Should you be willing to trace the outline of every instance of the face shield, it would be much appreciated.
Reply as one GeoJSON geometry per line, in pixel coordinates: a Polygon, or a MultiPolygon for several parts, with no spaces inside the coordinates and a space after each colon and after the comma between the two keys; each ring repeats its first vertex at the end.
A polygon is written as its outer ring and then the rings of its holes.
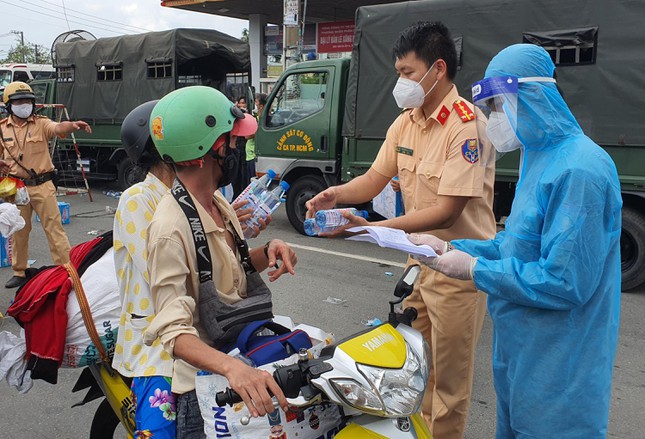
{"type": "Polygon", "coordinates": [[[499,153],[505,153],[518,149],[523,146],[517,135],[518,119],[518,91],[520,83],[531,82],[556,82],[554,78],[542,77],[531,77],[519,78],[512,76],[505,76],[501,77],[492,77],[476,82],[472,87],[473,102],[487,119],[487,124],[477,124],[479,139],[487,139],[499,153]]]}

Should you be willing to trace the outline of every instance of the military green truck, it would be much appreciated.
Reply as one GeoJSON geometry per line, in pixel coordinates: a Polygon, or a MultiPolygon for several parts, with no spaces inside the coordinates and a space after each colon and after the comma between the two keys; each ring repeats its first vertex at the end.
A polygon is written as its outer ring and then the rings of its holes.
{"type": "MultiPolygon", "coordinates": [[[[250,79],[250,52],[248,43],[214,30],[192,29],[174,29],[165,31],[58,43],[55,47],[55,59],[56,79],[30,82],[37,97],[37,103],[64,104],[72,120],[82,119],[91,125],[92,134],[77,132],[76,137],[81,159],[77,159],[71,138],[60,140],[55,159],[62,179],[77,176],[82,165],[89,179],[118,180],[120,187],[125,189],[140,178],[133,165],[126,155],[120,140],[120,126],[126,115],[136,106],[147,101],[160,98],[178,88],[191,85],[206,85],[216,88],[232,98],[248,94],[250,79]]],[[[57,117],[50,107],[45,113],[52,118],[57,117]]]]}
{"type": "MultiPolygon", "coordinates": [[[[393,44],[401,30],[419,20],[442,21],[452,32],[460,58],[456,82],[462,96],[470,97],[470,85],[482,78],[489,59],[506,46],[522,42],[540,45],[550,53],[557,67],[558,82],[570,107],[586,134],[605,148],[616,162],[623,191],[623,231],[621,240],[623,289],[631,289],[645,282],[645,133],[641,111],[645,106],[645,54],[642,47],[645,36],[641,20],[645,13],[645,3],[623,0],[608,2],[601,0],[572,1],[550,0],[484,0],[472,1],[433,0],[404,2],[357,8],[352,60],[322,60],[302,62],[287,69],[278,81],[269,97],[256,140],[259,152],[258,173],[270,168],[291,185],[286,204],[289,221],[302,234],[306,201],[324,188],[347,181],[367,170],[378,152],[387,129],[399,112],[391,93],[397,78],[391,53],[393,44]]],[[[518,174],[519,152],[505,156],[497,162],[495,212],[499,218],[509,213],[518,174]]]]}

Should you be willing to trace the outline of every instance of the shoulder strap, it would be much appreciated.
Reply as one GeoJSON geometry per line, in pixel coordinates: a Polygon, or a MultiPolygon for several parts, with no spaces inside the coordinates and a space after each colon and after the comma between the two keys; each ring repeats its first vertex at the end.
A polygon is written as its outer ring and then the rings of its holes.
{"type": "MultiPolygon", "coordinates": [[[[212,280],[212,268],[210,251],[202,223],[192,198],[179,179],[175,178],[171,193],[177,202],[189,221],[194,242],[197,256],[200,284],[212,280]]],[[[240,237],[234,227],[232,233],[234,237],[237,248],[241,258],[241,262],[246,274],[250,274],[256,271],[251,262],[247,242],[240,237]]]]}
{"type": "Polygon", "coordinates": [[[196,252],[200,284],[212,280],[212,269],[211,256],[208,244],[202,223],[197,212],[195,205],[190,195],[178,178],[175,178],[171,193],[188,219],[190,225],[196,252]]]}
{"type": "Polygon", "coordinates": [[[67,271],[69,275],[77,297],[83,320],[89,335],[97,350],[103,362],[109,365],[111,361],[103,345],[96,329],[96,328],[88,301],[76,269],[70,262],[63,265],[67,271]]]}

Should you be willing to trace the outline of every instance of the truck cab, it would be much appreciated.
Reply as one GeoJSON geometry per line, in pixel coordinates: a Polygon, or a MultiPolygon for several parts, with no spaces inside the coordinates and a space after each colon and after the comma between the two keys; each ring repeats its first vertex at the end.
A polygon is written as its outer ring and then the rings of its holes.
{"type": "Polygon", "coordinates": [[[55,69],[52,65],[46,64],[18,63],[0,64],[0,88],[4,88],[10,83],[16,81],[29,82],[35,79],[46,79],[54,77],[55,73],[55,69]]]}
{"type": "Polygon", "coordinates": [[[305,218],[305,202],[329,185],[337,184],[339,180],[342,138],[341,131],[346,84],[349,67],[349,59],[311,61],[300,63],[288,69],[275,86],[260,117],[260,128],[256,136],[256,143],[259,147],[258,172],[265,172],[272,168],[279,178],[290,183],[286,207],[291,224],[303,234],[301,218],[305,218]]]}

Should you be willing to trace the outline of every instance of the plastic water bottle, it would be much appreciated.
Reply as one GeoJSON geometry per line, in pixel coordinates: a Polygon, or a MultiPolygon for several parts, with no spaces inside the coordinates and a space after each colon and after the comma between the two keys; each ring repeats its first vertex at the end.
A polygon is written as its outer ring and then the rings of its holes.
{"type": "Polygon", "coordinates": [[[317,225],[315,218],[306,218],[303,225],[305,233],[309,236],[317,236],[321,233],[334,231],[341,226],[327,226],[322,228],[317,225]]]}
{"type": "Polygon", "coordinates": [[[335,209],[321,210],[316,212],[315,219],[317,226],[321,229],[332,229],[346,224],[350,221],[344,217],[342,213],[348,212],[354,215],[366,218],[368,217],[368,212],[364,210],[358,210],[355,208],[345,208],[341,209],[335,209]]]}
{"type": "Polygon", "coordinates": [[[250,183],[231,204],[234,204],[243,201],[247,201],[245,208],[255,208],[268,189],[269,183],[276,177],[276,173],[270,169],[263,176],[258,179],[253,179],[250,183]]]}
{"type": "Polygon", "coordinates": [[[276,210],[280,205],[282,196],[290,187],[288,183],[283,180],[279,185],[271,191],[266,193],[255,208],[253,215],[246,223],[247,227],[245,234],[245,238],[251,237],[253,232],[253,227],[259,227],[259,220],[264,219],[276,210]]]}
{"type": "Polygon", "coordinates": [[[318,227],[314,218],[308,218],[304,221],[303,225],[305,233],[309,236],[317,236],[321,231],[320,227],[318,227]]]}

